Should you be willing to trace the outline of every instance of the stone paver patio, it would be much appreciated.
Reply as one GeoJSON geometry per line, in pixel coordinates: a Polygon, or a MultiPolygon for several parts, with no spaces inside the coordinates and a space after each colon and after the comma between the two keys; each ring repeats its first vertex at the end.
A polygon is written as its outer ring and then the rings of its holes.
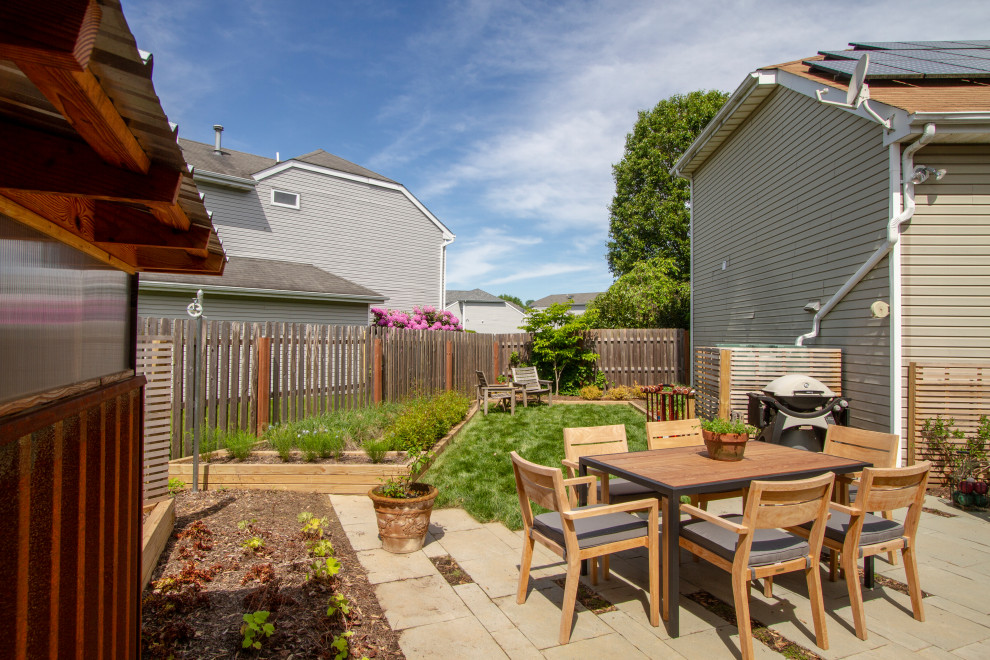
{"type": "MultiPolygon", "coordinates": [[[[366,496],[331,496],[331,501],[375,589],[391,626],[400,633],[400,645],[408,659],[445,657],[478,658],[676,658],[707,660],[724,657],[739,657],[737,628],[685,596],[700,589],[732,604],[729,575],[704,562],[693,562],[686,552],[681,555],[681,636],[671,640],[663,624],[656,628],[649,626],[646,595],[647,573],[645,550],[612,555],[612,580],[600,582],[593,590],[616,606],[616,610],[595,615],[578,604],[570,644],[557,645],[563,589],[553,581],[564,577],[564,563],[542,546],[536,545],[529,598],[522,606],[514,600],[523,538],[500,523],[479,523],[461,509],[435,509],[424,549],[404,556],[381,551],[372,503],[366,496]],[[436,570],[428,557],[450,555],[475,582],[451,587],[436,570]]],[[[764,597],[760,588],[751,590],[752,616],[790,640],[825,658],[990,658],[990,520],[986,514],[960,511],[928,496],[926,506],[953,514],[951,518],[924,513],[918,541],[922,589],[931,595],[924,599],[926,622],[913,620],[908,596],[883,586],[864,593],[869,637],[865,642],[855,637],[845,583],[824,581],[830,650],[815,647],[810,606],[803,577],[797,572],[777,578],[772,599],[764,597]]],[[[878,556],[876,573],[904,582],[903,566],[892,566],[878,556]]],[[[783,658],[780,654],[755,641],[756,657],[783,658]]],[[[713,512],[729,512],[740,503],[730,500],[711,504],[713,512]]]]}

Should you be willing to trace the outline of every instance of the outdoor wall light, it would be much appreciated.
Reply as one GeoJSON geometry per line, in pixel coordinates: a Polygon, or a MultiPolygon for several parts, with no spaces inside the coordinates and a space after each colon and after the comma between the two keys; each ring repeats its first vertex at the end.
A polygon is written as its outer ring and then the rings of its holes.
{"type": "Polygon", "coordinates": [[[919,165],[915,167],[915,169],[911,178],[911,182],[916,185],[923,183],[932,175],[934,175],[936,181],[941,180],[948,171],[945,169],[937,169],[931,166],[919,165]]]}

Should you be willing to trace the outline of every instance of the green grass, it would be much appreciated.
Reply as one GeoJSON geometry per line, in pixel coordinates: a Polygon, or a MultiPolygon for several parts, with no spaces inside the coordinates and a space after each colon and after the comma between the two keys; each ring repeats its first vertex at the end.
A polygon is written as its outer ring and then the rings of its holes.
{"type": "Polygon", "coordinates": [[[511,529],[521,529],[522,521],[509,452],[514,450],[525,459],[547,466],[560,467],[564,454],[562,428],[624,424],[630,451],[646,450],[645,417],[633,408],[626,406],[573,405],[562,404],[551,407],[541,406],[516,409],[515,415],[494,412],[486,416],[476,415],[424,476],[423,480],[438,487],[437,507],[461,506],[480,522],[501,521],[511,529]]]}

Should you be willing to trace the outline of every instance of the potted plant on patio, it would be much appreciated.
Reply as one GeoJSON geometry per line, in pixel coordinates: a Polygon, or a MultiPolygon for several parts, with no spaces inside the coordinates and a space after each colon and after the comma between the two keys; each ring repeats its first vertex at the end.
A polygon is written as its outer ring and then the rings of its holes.
{"type": "Polygon", "coordinates": [[[756,429],[740,420],[728,420],[716,417],[710,420],[701,419],[702,434],[709,456],[715,460],[730,461],[738,461],[743,459],[746,445],[750,434],[755,433],[756,429]]]}
{"type": "Polygon", "coordinates": [[[422,548],[428,528],[434,501],[438,493],[437,488],[431,485],[414,481],[427,464],[432,454],[421,450],[409,466],[408,476],[393,478],[368,491],[368,495],[373,502],[383,549],[393,553],[406,553],[413,552],[422,548]]]}

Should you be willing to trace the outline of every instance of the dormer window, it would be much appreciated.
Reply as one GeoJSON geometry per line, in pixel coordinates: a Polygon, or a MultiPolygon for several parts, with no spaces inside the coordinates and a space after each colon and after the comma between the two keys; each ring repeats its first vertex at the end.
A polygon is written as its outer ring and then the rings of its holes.
{"type": "Polygon", "coordinates": [[[288,192],[272,189],[271,205],[296,209],[300,209],[300,194],[288,192]]]}

